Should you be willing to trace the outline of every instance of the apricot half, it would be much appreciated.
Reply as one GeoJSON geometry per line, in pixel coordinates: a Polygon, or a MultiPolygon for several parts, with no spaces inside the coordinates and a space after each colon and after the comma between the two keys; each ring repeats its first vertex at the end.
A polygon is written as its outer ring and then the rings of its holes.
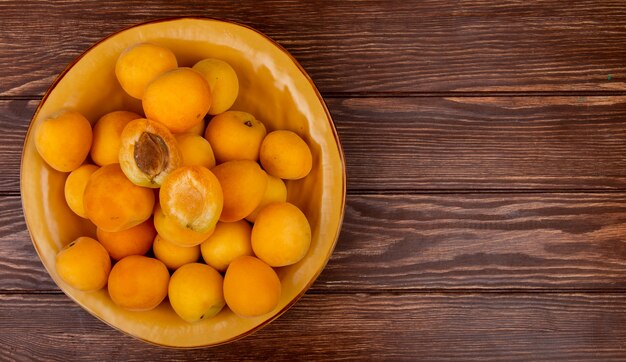
{"type": "Polygon", "coordinates": [[[211,105],[211,92],[208,84],[202,75],[190,68],[177,68],[161,75],[149,84],[142,100],[142,104],[146,117],[161,122],[174,133],[184,132],[203,120],[211,105]]]}
{"type": "Polygon", "coordinates": [[[146,221],[152,215],[155,197],[151,189],[138,186],[129,181],[120,168],[119,164],[110,164],[102,167],[92,174],[85,188],[84,199],[85,214],[97,227],[110,232],[115,232],[127,229],[146,221]]]}
{"type": "Polygon", "coordinates": [[[113,267],[109,275],[108,282],[108,291],[111,298],[115,304],[125,309],[135,311],[144,311],[153,309],[161,303],[167,295],[167,291],[169,280],[169,273],[165,265],[157,259],[144,256],[132,255],[124,258],[117,262],[113,267]]]}
{"type": "Polygon", "coordinates": [[[177,59],[171,50],[157,44],[149,43],[139,43],[124,50],[120,55],[116,63],[115,68],[116,77],[125,91],[134,98],[141,99],[149,83],[162,73],[177,68],[177,59]]]}
{"type": "Polygon", "coordinates": [[[268,181],[267,175],[256,162],[245,160],[238,160],[223,163],[211,169],[219,181],[223,191],[224,204],[222,212],[219,220],[225,222],[231,222],[240,220],[252,213],[259,204],[264,196],[268,181]]]}
{"type": "Polygon", "coordinates": [[[201,166],[184,166],[175,170],[166,177],[161,187],[159,194],[160,204],[164,214],[173,219],[181,226],[196,232],[204,233],[214,228],[222,211],[224,203],[222,188],[218,179],[209,169],[201,166]]]}
{"type": "Polygon", "coordinates": [[[45,162],[54,169],[61,172],[70,172],[79,167],[85,160],[89,152],[92,141],[92,130],[91,125],[87,119],[78,112],[69,111],[61,114],[55,117],[48,118],[39,124],[35,131],[35,145],[38,152],[45,162]]]}
{"type": "Polygon", "coordinates": [[[175,139],[168,129],[163,124],[149,119],[141,118],[132,121],[126,125],[121,136],[121,145],[119,151],[119,162],[124,173],[134,184],[158,189],[167,175],[182,164],[182,158],[175,139]]]}
{"type": "Polygon", "coordinates": [[[205,131],[205,137],[211,145],[217,161],[222,162],[237,160],[246,160],[257,161],[259,157],[259,150],[262,142],[266,134],[266,129],[263,123],[247,112],[235,111],[227,111],[216,116],[211,119],[205,131]]]}
{"type": "Polygon", "coordinates": [[[141,116],[133,112],[123,111],[115,111],[102,116],[95,124],[93,130],[93,141],[90,153],[93,162],[100,166],[115,163],[119,163],[119,151],[121,144],[121,135],[123,130],[128,123],[135,119],[141,118],[141,116]]]}

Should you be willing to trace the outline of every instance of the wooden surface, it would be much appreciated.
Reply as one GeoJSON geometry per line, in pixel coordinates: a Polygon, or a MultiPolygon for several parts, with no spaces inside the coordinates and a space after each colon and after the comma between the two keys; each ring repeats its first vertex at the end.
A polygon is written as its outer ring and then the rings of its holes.
{"type": "Polygon", "coordinates": [[[207,3],[203,1],[2,1],[0,8],[0,234],[0,359],[77,360],[232,359],[505,360],[568,359],[587,360],[626,360],[626,7],[622,1],[408,1],[300,2],[288,1],[207,3]],[[99,38],[135,23],[157,18],[188,15],[217,17],[241,22],[264,32],[289,50],[312,76],[330,108],[345,151],[348,182],[346,214],[338,245],[327,267],[308,293],[288,312],[262,330],[242,340],[214,348],[181,351],[156,347],[123,335],[88,314],[62,294],[45,272],[30,242],[21,211],[19,172],[21,148],[31,115],[48,86],[65,66],[99,38]]]}

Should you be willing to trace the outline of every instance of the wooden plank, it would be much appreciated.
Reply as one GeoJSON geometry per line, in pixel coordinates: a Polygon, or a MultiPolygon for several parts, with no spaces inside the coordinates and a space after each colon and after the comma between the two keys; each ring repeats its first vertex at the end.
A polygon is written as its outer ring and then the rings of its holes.
{"type": "MultiPolygon", "coordinates": [[[[549,291],[553,290],[626,291],[626,193],[612,194],[523,194],[369,195],[348,197],[345,218],[337,246],[327,266],[311,289],[317,292],[365,291],[500,290],[549,291]]],[[[0,197],[0,276],[0,291],[15,291],[58,290],[42,267],[26,232],[18,197],[0,197]]]]}
{"type": "MultiPolygon", "coordinates": [[[[351,192],[417,192],[467,190],[626,190],[626,96],[573,97],[458,97],[454,98],[428,97],[394,98],[327,98],[328,105],[336,123],[346,156],[348,188],[351,192]]],[[[19,188],[19,162],[23,140],[37,101],[15,100],[0,100],[0,188],[0,192],[17,192],[19,188]]]]}
{"type": "Polygon", "coordinates": [[[317,360],[369,359],[374,360],[530,360],[624,360],[626,356],[626,299],[623,294],[416,294],[384,295],[356,294],[306,295],[289,311],[267,327],[244,339],[209,349],[179,350],[156,347],[124,335],[87,314],[63,295],[0,295],[0,326],[2,330],[0,359],[9,359],[63,360],[196,360],[292,360],[296,359],[317,360]]]}
{"type": "Polygon", "coordinates": [[[94,0],[77,2],[65,1],[0,1],[0,20],[5,30],[0,35],[1,51],[0,88],[0,96],[41,95],[65,66],[92,44],[106,35],[137,23],[161,17],[184,16],[208,16],[233,20],[256,28],[278,41],[302,63],[324,93],[382,92],[395,94],[399,92],[568,91],[622,91],[626,90],[624,60],[626,56],[626,34],[623,30],[626,9],[621,1],[580,1],[573,4],[556,0],[529,3],[517,0],[494,2],[485,0],[468,2],[422,1],[390,1],[383,4],[368,0],[323,4],[285,0],[271,9],[254,1],[212,3],[185,1],[168,4],[115,0],[104,4],[94,0]]]}

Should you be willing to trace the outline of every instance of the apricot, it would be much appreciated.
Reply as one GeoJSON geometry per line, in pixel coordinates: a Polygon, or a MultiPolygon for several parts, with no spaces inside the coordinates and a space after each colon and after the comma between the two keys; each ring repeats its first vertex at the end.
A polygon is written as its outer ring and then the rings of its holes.
{"type": "Polygon", "coordinates": [[[269,133],[264,139],[260,148],[260,161],[264,169],[271,175],[282,179],[293,180],[302,178],[309,174],[312,167],[312,155],[308,146],[304,140],[294,132],[286,130],[277,130],[269,133]]]}
{"type": "Polygon", "coordinates": [[[255,222],[257,216],[261,209],[273,202],[285,202],[287,199],[287,189],[285,184],[283,180],[274,176],[268,175],[268,182],[267,186],[266,191],[260,203],[253,212],[246,217],[246,221],[255,222]]]}
{"type": "Polygon", "coordinates": [[[118,155],[121,168],[130,181],[140,186],[155,188],[159,188],[165,177],[175,169],[182,165],[182,158],[175,139],[168,129],[163,124],[149,119],[141,118],[129,122],[122,132],[121,139],[121,144],[118,155]]]}
{"type": "Polygon", "coordinates": [[[84,191],[90,177],[98,168],[96,165],[84,164],[73,171],[69,174],[65,182],[64,191],[66,201],[71,210],[80,217],[87,218],[84,207],[84,191]]]}
{"type": "Polygon", "coordinates": [[[259,259],[252,256],[242,256],[232,261],[229,266],[224,277],[223,290],[226,303],[233,312],[242,317],[252,317],[262,315],[270,312],[275,309],[278,304],[281,293],[281,283],[275,271],[268,265],[259,259]]]}
{"type": "Polygon", "coordinates": [[[200,244],[210,236],[214,231],[214,227],[205,232],[196,232],[179,224],[177,220],[164,214],[160,205],[157,205],[154,214],[154,224],[159,235],[171,243],[175,244],[182,247],[192,247],[200,244]]]}
{"type": "Polygon", "coordinates": [[[85,117],[78,112],[68,111],[54,117],[48,118],[39,124],[35,131],[35,145],[38,152],[47,164],[54,169],[61,172],[70,172],[77,168],[85,161],[92,143],[92,130],[91,125],[85,117]]]}
{"type": "Polygon", "coordinates": [[[205,121],[203,118],[203,120],[197,123],[190,128],[186,130],[183,132],[181,133],[189,133],[199,135],[199,136],[203,136],[205,131],[205,121]]]}
{"type": "Polygon", "coordinates": [[[98,241],[88,237],[80,237],[67,245],[56,255],[55,266],[57,273],[61,278],[65,282],[74,288],[83,291],[92,291],[102,289],[106,284],[111,268],[111,262],[109,255],[105,249],[98,241]]]}
{"type": "Polygon", "coordinates": [[[223,194],[223,210],[218,220],[225,222],[231,222],[240,220],[244,218],[254,211],[261,201],[265,192],[268,181],[267,175],[256,162],[245,160],[239,160],[235,161],[230,161],[220,164],[212,169],[222,188],[223,194]]]}
{"type": "Polygon", "coordinates": [[[245,112],[235,111],[227,111],[216,116],[211,119],[205,131],[205,137],[212,146],[216,159],[219,163],[234,160],[246,160],[257,161],[259,158],[259,152],[261,144],[266,134],[266,129],[263,123],[250,114],[245,112]]]}
{"type": "Polygon", "coordinates": [[[152,246],[153,240],[157,234],[151,218],[141,223],[128,229],[116,232],[110,232],[97,228],[97,237],[100,242],[105,248],[113,259],[118,260],[130,255],[143,255],[147,253],[152,246]]]}
{"type": "Polygon", "coordinates": [[[161,122],[174,133],[184,132],[203,120],[211,105],[211,92],[208,84],[202,75],[190,68],[178,68],[162,74],[149,84],[142,100],[143,109],[147,118],[161,122]]]}
{"type": "Polygon", "coordinates": [[[204,137],[191,133],[175,134],[176,141],[182,157],[182,165],[189,166],[203,166],[210,169],[216,165],[216,161],[210,144],[204,137]]]}
{"type": "Polygon", "coordinates": [[[84,199],[85,214],[97,227],[105,231],[114,232],[125,230],[146,221],[152,214],[154,203],[154,194],[151,189],[138,186],[129,181],[120,168],[119,164],[110,164],[102,167],[92,174],[85,188],[84,199]]]}
{"type": "Polygon", "coordinates": [[[203,319],[211,318],[221,311],[225,304],[222,287],[223,283],[223,278],[216,270],[206,264],[194,263],[183,265],[174,272],[169,282],[168,293],[170,303],[175,312],[183,319],[188,322],[194,322],[203,319]]]}
{"type": "Polygon", "coordinates": [[[178,64],[175,56],[169,49],[157,44],[149,43],[140,43],[127,48],[122,52],[117,60],[115,67],[115,73],[118,80],[123,89],[131,96],[138,99],[142,99],[147,86],[151,81],[164,72],[177,68],[178,64]]]}
{"type": "Polygon", "coordinates": [[[175,270],[186,264],[198,261],[200,254],[200,247],[199,245],[188,247],[183,247],[170,242],[158,235],[157,234],[153,244],[153,250],[155,257],[164,263],[170,270],[175,270]]]}
{"type": "Polygon", "coordinates": [[[166,177],[161,187],[159,194],[160,203],[163,213],[174,220],[183,227],[199,233],[206,233],[215,227],[223,208],[224,200],[222,188],[218,179],[209,169],[201,166],[184,166],[175,170],[166,177]]]}
{"type": "Polygon", "coordinates": [[[108,292],[113,302],[117,305],[125,309],[133,311],[144,311],[153,309],[163,301],[167,294],[169,279],[169,273],[165,265],[160,260],[144,256],[132,255],[124,258],[117,262],[113,267],[109,275],[108,282],[108,292]]]}
{"type": "Polygon", "coordinates": [[[239,84],[237,75],[234,69],[226,62],[218,59],[210,58],[201,60],[191,68],[202,74],[207,81],[211,90],[212,98],[212,103],[208,113],[214,115],[227,111],[233,104],[238,96],[239,88],[239,84]]]}
{"type": "Polygon", "coordinates": [[[301,260],[306,254],[310,246],[311,240],[311,229],[308,221],[306,217],[299,208],[290,203],[284,202],[279,202],[270,204],[261,210],[252,229],[251,239],[252,247],[256,256],[272,267],[279,267],[293,264],[301,260]]]}
{"type": "Polygon", "coordinates": [[[119,163],[119,151],[121,144],[121,135],[124,128],[129,122],[135,119],[141,118],[141,116],[135,113],[126,111],[115,111],[102,116],[95,124],[93,130],[93,141],[90,153],[93,162],[100,166],[115,163],[119,163]]]}
{"type": "Polygon", "coordinates": [[[217,223],[214,233],[200,245],[201,253],[204,261],[209,265],[221,272],[225,272],[229,264],[235,259],[240,256],[247,255],[253,255],[251,244],[251,233],[252,227],[244,220],[228,223],[222,222],[217,223]]]}

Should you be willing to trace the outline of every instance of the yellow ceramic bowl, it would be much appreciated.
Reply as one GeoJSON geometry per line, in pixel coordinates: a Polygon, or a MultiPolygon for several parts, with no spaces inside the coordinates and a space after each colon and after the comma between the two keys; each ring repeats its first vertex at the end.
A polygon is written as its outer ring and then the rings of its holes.
{"type": "Polygon", "coordinates": [[[267,324],[289,308],[308,289],[327,263],[337,239],[343,215],[345,200],[345,168],[340,144],[330,115],[317,89],[303,69],[287,51],[259,32],[238,24],[203,18],[183,18],[156,21],[138,25],[111,35],[90,48],[63,72],[49,89],[35,113],[24,145],[21,173],[21,191],[25,216],[34,246],[51,277],[66,294],[90,313],[112,326],[137,338],[160,345],[176,347],[195,347],[222,344],[247,335],[267,324]],[[77,110],[93,122],[105,113],[116,110],[142,111],[140,103],[125,94],[114,76],[114,64],[121,51],[132,44],[153,40],[174,50],[180,66],[190,66],[202,58],[217,57],[230,63],[239,75],[240,94],[233,108],[248,111],[264,122],[269,130],[290,129],[302,135],[313,151],[313,171],[304,179],[288,183],[288,199],[302,209],[309,219],[312,229],[312,244],[307,256],[298,264],[277,269],[282,285],[282,293],[278,307],[270,313],[256,318],[240,318],[226,308],[214,318],[191,324],[184,321],[175,314],[167,300],[154,310],[146,312],[132,312],[121,309],[112,302],[105,289],[95,292],[79,292],[66,285],[55,272],[54,261],[57,252],[76,237],[86,235],[95,236],[95,228],[91,223],[74,215],[65,202],[63,188],[67,174],[58,172],[47,166],[35,149],[32,130],[47,117],[61,110],[77,110]]]}

